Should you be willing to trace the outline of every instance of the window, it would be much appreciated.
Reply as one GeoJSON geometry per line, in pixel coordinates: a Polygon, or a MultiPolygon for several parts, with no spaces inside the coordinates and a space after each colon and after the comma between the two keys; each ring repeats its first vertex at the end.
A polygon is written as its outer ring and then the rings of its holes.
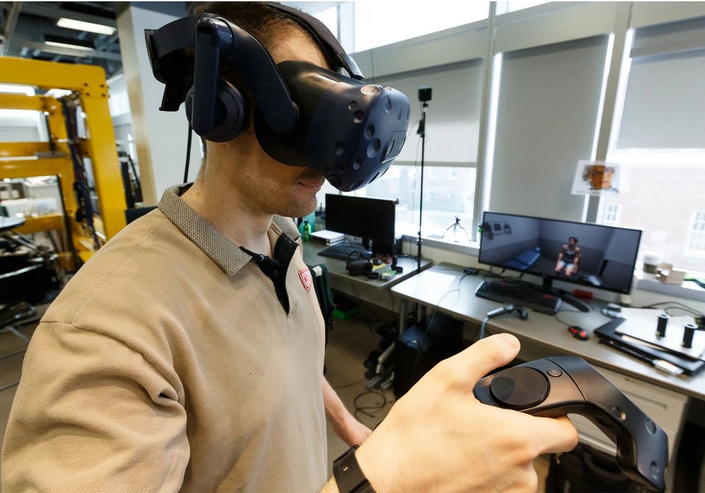
{"type": "Polygon", "coordinates": [[[620,164],[622,173],[619,196],[609,198],[610,202],[621,206],[620,225],[643,230],[641,252],[660,253],[665,261],[685,270],[703,271],[703,232],[702,207],[705,202],[705,119],[705,93],[702,88],[705,77],[705,19],[700,19],[647,27],[634,31],[633,46],[628,46],[629,60],[623,68],[622,91],[618,106],[622,114],[620,122],[616,126],[608,159],[620,164]]]}
{"type": "MultiPolygon", "coordinates": [[[[469,243],[472,231],[473,215],[473,208],[475,197],[475,168],[459,168],[444,167],[436,169],[435,177],[431,178],[424,172],[424,191],[422,236],[438,239],[442,238],[454,242],[469,243]],[[460,218],[457,226],[450,237],[446,232],[456,223],[456,217],[460,218]],[[450,180],[451,170],[458,176],[454,179],[450,180]]],[[[419,212],[420,167],[394,164],[385,176],[356,194],[370,197],[391,198],[400,200],[397,208],[396,227],[397,233],[417,237],[419,229],[418,210],[419,212]]]]}
{"type": "Polygon", "coordinates": [[[489,8],[489,2],[484,0],[469,2],[458,2],[454,0],[436,0],[431,4],[423,2],[388,2],[373,0],[355,0],[354,5],[354,18],[355,32],[354,53],[401,41],[488,18],[489,8]]]}
{"type": "Polygon", "coordinates": [[[518,50],[503,53],[501,58],[498,87],[498,102],[496,112],[496,126],[490,179],[489,210],[567,220],[581,220],[585,197],[569,195],[576,163],[580,159],[587,159],[591,153],[602,87],[605,62],[608,50],[608,35],[587,38],[518,50]]]}
{"type": "Polygon", "coordinates": [[[498,15],[517,11],[548,3],[547,1],[543,0],[526,0],[518,1],[514,0],[516,1],[498,2],[497,11],[498,15]]]}
{"type": "Polygon", "coordinates": [[[370,197],[398,199],[397,218],[397,233],[416,237],[419,231],[421,138],[416,132],[421,118],[421,107],[417,99],[418,87],[428,86],[433,88],[433,96],[426,109],[426,131],[422,236],[456,242],[469,243],[471,237],[476,185],[476,164],[478,152],[480,110],[483,68],[483,59],[475,59],[436,67],[379,77],[377,83],[393,87],[405,93],[412,102],[409,132],[405,146],[390,170],[381,178],[356,194],[370,197]],[[456,216],[460,218],[460,226],[468,231],[467,236],[459,226],[454,229],[460,233],[455,237],[443,236],[447,229],[456,223],[456,216]]]}
{"type": "Polygon", "coordinates": [[[688,233],[688,238],[686,242],[686,249],[685,254],[694,257],[705,258],[705,211],[694,211],[691,216],[690,229],[688,233]]]}
{"type": "MultiPolygon", "coordinates": [[[[333,6],[320,11],[314,13],[313,15],[325,25],[331,32],[335,37],[339,37],[338,28],[338,10],[337,6],[333,6]]],[[[307,11],[311,12],[311,8],[308,8],[307,11]]]]}
{"type": "Polygon", "coordinates": [[[619,204],[609,202],[604,204],[603,208],[601,224],[616,226],[620,226],[620,219],[621,205],[619,204]]]}

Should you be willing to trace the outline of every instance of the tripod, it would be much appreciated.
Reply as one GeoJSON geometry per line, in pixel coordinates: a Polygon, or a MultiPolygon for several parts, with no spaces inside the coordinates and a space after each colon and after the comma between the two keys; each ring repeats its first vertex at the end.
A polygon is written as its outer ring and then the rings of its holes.
{"type": "Polygon", "coordinates": [[[445,231],[441,238],[442,240],[448,232],[452,228],[454,235],[458,235],[458,229],[462,230],[464,232],[470,242],[470,237],[466,229],[461,226],[460,221],[460,219],[457,215],[455,218],[455,222],[448,227],[445,231]]]}
{"type": "Polygon", "coordinates": [[[421,272],[422,230],[423,202],[424,176],[425,143],[426,137],[425,129],[426,119],[426,108],[428,107],[427,100],[423,100],[421,89],[419,87],[419,97],[422,103],[422,117],[416,134],[420,135],[422,144],[421,149],[420,185],[419,212],[419,227],[417,245],[417,272],[421,272]]]}

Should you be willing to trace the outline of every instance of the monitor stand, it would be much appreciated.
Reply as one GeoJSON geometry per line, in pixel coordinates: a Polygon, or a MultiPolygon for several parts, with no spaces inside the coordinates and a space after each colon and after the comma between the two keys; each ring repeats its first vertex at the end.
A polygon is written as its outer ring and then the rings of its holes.
{"type": "Polygon", "coordinates": [[[589,312],[590,310],[588,305],[562,290],[554,289],[552,285],[553,279],[548,277],[543,277],[542,290],[543,292],[551,294],[558,297],[564,301],[564,302],[569,304],[576,308],[582,312],[589,312]]]}

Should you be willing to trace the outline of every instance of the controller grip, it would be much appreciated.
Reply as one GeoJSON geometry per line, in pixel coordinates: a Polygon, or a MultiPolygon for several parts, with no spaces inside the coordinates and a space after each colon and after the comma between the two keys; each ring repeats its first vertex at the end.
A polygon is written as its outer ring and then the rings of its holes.
{"type": "Polygon", "coordinates": [[[617,447],[617,465],[627,477],[648,488],[663,491],[665,470],[668,464],[668,438],[664,431],[637,406],[588,363],[578,357],[566,356],[540,359],[510,368],[484,378],[475,386],[474,393],[476,398],[486,404],[516,410],[537,416],[556,417],[573,413],[583,415],[600,429],[617,447]]]}

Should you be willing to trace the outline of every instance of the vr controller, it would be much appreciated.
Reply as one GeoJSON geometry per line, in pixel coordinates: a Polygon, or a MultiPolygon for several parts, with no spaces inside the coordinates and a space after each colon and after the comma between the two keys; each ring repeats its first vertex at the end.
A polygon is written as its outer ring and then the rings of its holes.
{"type": "Polygon", "coordinates": [[[544,358],[503,370],[480,380],[473,391],[479,401],[492,406],[516,410],[536,416],[555,417],[573,413],[583,415],[592,422],[617,445],[617,466],[628,477],[645,487],[663,492],[665,470],[668,464],[668,438],[664,431],[639,408],[595,369],[578,356],[544,358]]]}

